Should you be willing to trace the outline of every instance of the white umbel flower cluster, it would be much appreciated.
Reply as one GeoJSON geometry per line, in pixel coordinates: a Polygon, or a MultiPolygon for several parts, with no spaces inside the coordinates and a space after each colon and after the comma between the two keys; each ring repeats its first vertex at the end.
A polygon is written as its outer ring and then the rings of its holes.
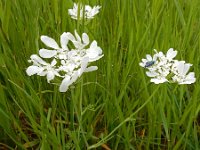
{"type": "Polygon", "coordinates": [[[71,17],[71,18],[76,20],[85,18],[86,19],[93,19],[95,15],[99,13],[99,9],[102,7],[97,5],[92,8],[91,6],[87,5],[83,5],[80,3],[78,4],[74,3],[73,9],[68,9],[68,12],[71,17]]]}
{"type": "Polygon", "coordinates": [[[41,40],[47,47],[51,48],[51,50],[47,49],[43,49],[45,48],[39,50],[39,56],[35,54],[31,55],[29,62],[33,64],[26,69],[26,73],[30,76],[34,75],[45,76],[47,77],[47,81],[48,83],[56,77],[58,77],[62,79],[59,89],[60,92],[65,92],[67,91],[69,86],[73,83],[81,76],[83,72],[89,72],[97,70],[99,68],[96,66],[89,66],[88,68],[89,63],[98,60],[103,57],[102,50],[97,44],[95,40],[90,43],[89,36],[85,33],[84,32],[80,38],[79,34],[78,34],[75,29],[75,35],[74,35],[69,32],[64,32],[60,37],[60,41],[61,47],[59,46],[55,40],[50,37],[46,36],[41,36],[41,40]],[[74,48],[70,49],[68,46],[69,42],[70,43],[72,44],[74,48]],[[47,61],[43,60],[46,59],[47,61]]]}
{"type": "Polygon", "coordinates": [[[161,52],[157,52],[157,50],[155,50],[155,53],[152,58],[152,56],[148,54],[146,55],[146,59],[142,59],[142,62],[138,64],[140,65],[140,66],[147,69],[146,75],[149,77],[151,77],[151,79],[150,81],[156,84],[158,84],[166,82],[182,84],[191,84],[195,82],[196,80],[194,72],[188,72],[192,64],[187,63],[184,61],[180,61],[173,59],[176,57],[177,53],[177,51],[172,48],[171,48],[167,51],[166,55],[161,52]]]}

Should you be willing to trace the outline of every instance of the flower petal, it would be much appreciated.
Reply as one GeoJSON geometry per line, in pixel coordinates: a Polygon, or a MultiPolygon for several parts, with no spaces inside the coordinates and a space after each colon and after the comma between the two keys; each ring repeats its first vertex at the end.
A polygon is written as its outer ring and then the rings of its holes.
{"type": "Polygon", "coordinates": [[[156,55],[155,53],[153,56],[153,61],[156,61],[158,57],[157,53],[156,55]]]}
{"type": "Polygon", "coordinates": [[[172,48],[171,48],[168,50],[166,55],[169,60],[171,60],[177,55],[177,51],[176,51],[172,48]]]}
{"type": "Polygon", "coordinates": [[[104,55],[101,55],[94,58],[92,58],[88,61],[90,62],[93,62],[98,60],[102,58],[104,55]]]}
{"type": "Polygon", "coordinates": [[[194,72],[190,72],[185,78],[184,81],[179,83],[180,84],[191,84],[195,82],[196,80],[194,72]]]}
{"type": "Polygon", "coordinates": [[[77,49],[82,50],[85,46],[85,45],[78,41],[73,41],[73,43],[76,48],[77,49]]]}
{"type": "Polygon", "coordinates": [[[35,64],[39,64],[40,66],[40,64],[45,65],[47,65],[47,63],[37,55],[33,54],[34,55],[30,55],[32,56],[30,57],[32,62],[35,64]]]}
{"type": "Polygon", "coordinates": [[[186,75],[190,68],[190,66],[193,66],[191,64],[187,63],[184,65],[183,75],[186,75]]]}
{"type": "Polygon", "coordinates": [[[75,31],[75,36],[78,42],[81,42],[81,38],[75,29],[74,33],[75,31]]]}
{"type": "Polygon", "coordinates": [[[34,65],[30,66],[26,69],[27,76],[28,75],[29,76],[31,76],[38,73],[40,71],[40,67],[36,66],[32,66],[34,65]]]}
{"type": "Polygon", "coordinates": [[[54,57],[57,53],[57,52],[58,51],[54,50],[40,49],[39,51],[39,55],[43,58],[50,58],[54,57]]]}
{"type": "Polygon", "coordinates": [[[87,34],[85,33],[82,34],[82,39],[84,44],[87,45],[89,44],[89,38],[87,34]]]}
{"type": "Polygon", "coordinates": [[[184,67],[185,61],[181,61],[177,62],[177,69],[179,74],[183,75],[184,69],[184,67]]]}
{"type": "Polygon", "coordinates": [[[152,61],[152,56],[148,54],[147,53],[146,57],[148,61],[152,61]]]}
{"type": "Polygon", "coordinates": [[[164,78],[159,78],[161,79],[157,78],[153,78],[149,81],[154,83],[156,84],[165,83],[163,82],[168,82],[168,80],[164,78]]]}
{"type": "Polygon", "coordinates": [[[102,57],[104,56],[98,56],[102,54],[102,49],[101,48],[97,46],[97,42],[95,41],[93,41],[90,46],[90,48],[86,50],[86,53],[89,58],[90,62],[93,61],[95,61],[101,58],[102,57]]]}
{"type": "Polygon", "coordinates": [[[57,62],[56,59],[53,59],[51,63],[51,66],[55,66],[57,62]]]}
{"type": "Polygon", "coordinates": [[[84,57],[81,61],[81,67],[78,72],[79,74],[79,78],[85,70],[88,64],[89,60],[89,58],[88,57],[84,57]]]}
{"type": "Polygon", "coordinates": [[[159,75],[158,73],[154,72],[147,71],[146,74],[148,77],[155,77],[159,75]]]}
{"type": "Polygon", "coordinates": [[[69,32],[66,33],[68,39],[73,42],[74,40],[75,42],[75,38],[74,35],[69,32]]]}
{"type": "Polygon", "coordinates": [[[79,75],[78,71],[75,71],[72,76],[70,84],[74,83],[78,78],[79,77],[78,73],[79,75]]]}
{"type": "Polygon", "coordinates": [[[48,71],[43,68],[37,73],[37,75],[42,76],[46,76],[48,72],[48,71]]]}
{"type": "Polygon", "coordinates": [[[69,39],[68,38],[68,34],[65,32],[61,35],[60,40],[62,49],[67,50],[68,50],[67,44],[68,44],[69,39]]]}
{"type": "Polygon", "coordinates": [[[77,8],[74,7],[73,9],[68,9],[68,13],[71,17],[72,19],[76,19],[77,21],[77,8]]]}
{"type": "Polygon", "coordinates": [[[59,90],[61,92],[66,92],[67,91],[70,84],[70,76],[66,76],[62,81],[60,85],[59,90]]]}
{"type": "Polygon", "coordinates": [[[47,76],[47,82],[50,83],[50,81],[54,79],[55,75],[53,71],[48,71],[47,76]]]}
{"type": "Polygon", "coordinates": [[[145,63],[141,62],[138,64],[142,67],[145,67],[145,63]]]}
{"type": "Polygon", "coordinates": [[[95,71],[99,68],[96,66],[91,66],[87,68],[86,68],[84,72],[90,72],[95,71]]]}
{"type": "Polygon", "coordinates": [[[47,46],[54,49],[59,49],[59,47],[56,41],[50,37],[46,36],[41,36],[41,41],[47,46]]]}

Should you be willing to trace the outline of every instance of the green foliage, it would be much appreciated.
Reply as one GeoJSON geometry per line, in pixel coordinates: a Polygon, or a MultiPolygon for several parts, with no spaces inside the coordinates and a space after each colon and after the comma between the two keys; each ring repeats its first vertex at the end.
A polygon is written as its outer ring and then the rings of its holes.
{"type": "Polygon", "coordinates": [[[54,149],[101,149],[132,149],[200,149],[200,101],[199,67],[200,63],[200,0],[182,0],[79,0],[75,2],[82,2],[86,4],[102,6],[99,14],[85,26],[81,23],[71,19],[67,10],[73,6],[73,0],[0,0],[0,7],[0,147],[6,147],[10,149],[39,149],[43,150],[54,149]],[[84,73],[80,80],[65,93],[59,93],[58,86],[47,83],[45,78],[34,76],[30,77],[26,75],[25,70],[29,65],[27,61],[32,53],[36,53],[44,46],[39,39],[41,35],[47,35],[59,40],[59,36],[65,31],[74,32],[75,28],[80,33],[85,32],[89,34],[91,40],[95,39],[103,50],[104,57],[96,63],[99,68],[96,72],[84,73]],[[149,82],[149,78],[145,76],[145,71],[138,65],[140,61],[146,54],[151,53],[154,48],[165,52],[171,47],[177,49],[179,58],[191,63],[198,79],[194,85],[185,85],[167,84],[155,85],[149,82]]]}

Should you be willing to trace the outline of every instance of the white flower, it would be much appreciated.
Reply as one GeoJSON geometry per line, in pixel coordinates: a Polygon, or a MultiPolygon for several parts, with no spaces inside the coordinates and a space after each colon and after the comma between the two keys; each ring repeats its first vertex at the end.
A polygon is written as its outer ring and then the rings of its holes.
{"type": "Polygon", "coordinates": [[[196,79],[193,72],[188,73],[190,66],[192,66],[192,65],[183,61],[174,60],[175,56],[177,55],[177,51],[172,48],[171,48],[167,51],[166,55],[161,52],[157,52],[155,49],[156,54],[152,57],[148,54],[147,56],[146,54],[146,59],[142,59],[142,61],[139,65],[147,69],[146,75],[151,78],[150,82],[152,82],[156,84],[165,83],[163,82],[168,82],[172,83],[176,82],[179,84],[190,84],[195,82],[197,80],[196,79]]]}
{"type": "Polygon", "coordinates": [[[78,4],[74,3],[73,9],[69,9],[68,12],[72,19],[78,20],[78,18],[83,19],[83,17],[86,19],[93,19],[95,15],[99,13],[99,9],[102,7],[98,6],[94,6],[93,9],[91,6],[87,5],[83,6],[82,4],[78,4]]]}
{"type": "Polygon", "coordinates": [[[33,62],[33,65],[28,67],[26,70],[26,73],[30,76],[34,75],[35,74],[39,75],[40,76],[47,76],[47,80],[48,84],[51,80],[53,80],[55,76],[60,76],[56,69],[55,70],[55,66],[57,62],[54,58],[51,63],[47,63],[38,56],[36,55],[32,55],[30,61],[33,62]]]}
{"type": "Polygon", "coordinates": [[[173,66],[173,73],[175,74],[172,78],[174,82],[178,82],[178,84],[191,84],[195,82],[196,80],[194,72],[190,72],[188,73],[189,70],[192,65],[193,64],[185,63],[185,61],[177,61],[173,66]]]}
{"type": "Polygon", "coordinates": [[[74,35],[69,32],[64,32],[60,37],[60,42],[61,46],[58,45],[55,40],[47,36],[41,36],[41,39],[43,43],[47,46],[51,48],[51,50],[45,49],[41,49],[39,50],[39,54],[42,58],[37,55],[31,55],[31,59],[28,61],[33,64],[26,69],[26,73],[30,76],[34,75],[45,76],[47,77],[47,81],[48,83],[54,79],[56,77],[61,78],[61,83],[59,89],[60,92],[66,92],[69,86],[75,82],[84,72],[89,72],[97,70],[99,68],[96,66],[89,66],[89,63],[97,60],[103,57],[102,50],[97,44],[95,40],[90,43],[89,36],[85,33],[83,33],[81,37],[75,30],[75,34],[74,35]],[[68,45],[69,43],[70,42],[72,48],[73,45],[73,48],[69,49],[68,45]],[[42,59],[43,58],[45,59],[49,59],[50,60],[46,61],[42,59]],[[52,63],[47,63],[50,62],[52,63]]]}

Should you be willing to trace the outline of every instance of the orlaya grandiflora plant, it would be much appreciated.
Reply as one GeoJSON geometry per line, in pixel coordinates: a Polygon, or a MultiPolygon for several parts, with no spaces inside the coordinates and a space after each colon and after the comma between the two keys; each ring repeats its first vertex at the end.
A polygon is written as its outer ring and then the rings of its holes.
{"type": "Polygon", "coordinates": [[[96,66],[89,66],[88,68],[89,63],[98,60],[103,57],[102,50],[97,44],[95,40],[90,43],[89,36],[85,33],[84,32],[80,38],[79,34],[75,31],[74,35],[69,32],[64,32],[60,37],[60,47],[55,40],[50,37],[46,36],[41,36],[41,41],[48,47],[52,49],[45,49],[43,48],[39,50],[39,56],[35,54],[31,55],[29,62],[33,62],[31,63],[33,64],[26,69],[26,73],[30,76],[35,75],[35,74],[41,76],[46,76],[48,82],[52,81],[55,77],[58,77],[62,79],[59,89],[60,92],[65,92],[67,91],[69,86],[75,82],[84,72],[89,72],[97,70],[99,68],[96,66]],[[74,46],[71,50],[68,45],[70,41],[74,46]],[[48,62],[44,60],[47,58],[48,62]]]}
{"type": "Polygon", "coordinates": [[[190,72],[188,73],[189,70],[192,65],[183,61],[174,60],[177,54],[177,51],[172,48],[171,48],[167,51],[166,55],[162,52],[157,52],[157,50],[155,50],[155,53],[152,58],[152,56],[148,54],[146,55],[146,59],[142,59],[142,62],[138,64],[140,65],[140,66],[147,69],[146,75],[149,77],[151,77],[151,79],[150,81],[156,84],[158,84],[166,82],[182,84],[191,84],[195,82],[196,80],[194,72],[190,72]]]}
{"type": "Polygon", "coordinates": [[[73,9],[68,9],[68,12],[72,19],[78,20],[79,19],[89,19],[87,20],[93,19],[95,15],[99,13],[99,8],[100,10],[101,6],[97,6],[99,5],[93,7],[92,9],[92,7],[88,5],[84,5],[80,3],[78,4],[74,3],[73,9]]]}

